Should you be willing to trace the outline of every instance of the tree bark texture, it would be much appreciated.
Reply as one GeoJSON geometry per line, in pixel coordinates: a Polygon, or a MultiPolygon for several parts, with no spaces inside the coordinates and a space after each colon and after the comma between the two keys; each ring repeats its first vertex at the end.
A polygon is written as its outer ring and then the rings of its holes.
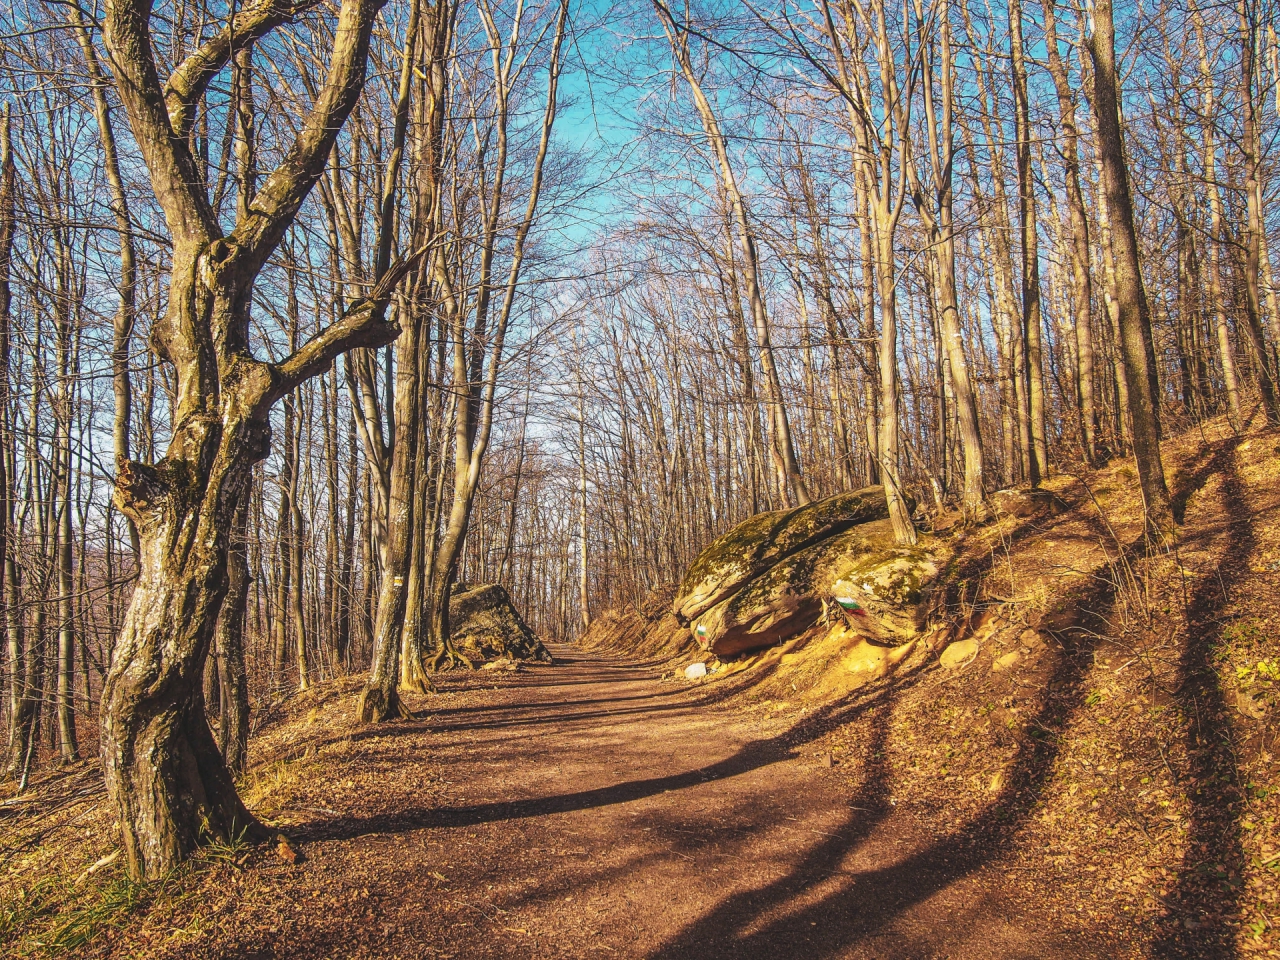
{"type": "Polygon", "coordinates": [[[1150,318],[1140,270],[1138,245],[1119,116],[1119,90],[1115,64],[1114,30],[1111,0],[1097,0],[1095,7],[1095,30],[1088,43],[1093,65],[1098,148],[1108,206],[1112,214],[1116,298],[1132,428],[1132,440],[1143,496],[1148,527],[1157,532],[1165,525],[1170,505],[1161,457],[1158,397],[1153,389],[1147,344],[1150,337],[1150,318]]]}

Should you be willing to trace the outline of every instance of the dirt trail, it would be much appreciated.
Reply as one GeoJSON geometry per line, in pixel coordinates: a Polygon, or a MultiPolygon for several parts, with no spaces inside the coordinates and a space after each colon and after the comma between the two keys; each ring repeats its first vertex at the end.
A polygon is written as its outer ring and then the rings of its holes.
{"type": "Polygon", "coordinates": [[[699,691],[659,682],[652,671],[560,647],[552,648],[558,663],[495,677],[472,673],[435,698],[423,719],[357,732],[339,781],[312,783],[297,807],[315,818],[294,831],[308,858],[297,866],[269,861],[240,873],[242,888],[182,946],[161,953],[203,957],[416,957],[835,958],[1015,957],[1100,956],[1086,941],[1036,921],[1001,896],[1018,878],[993,867],[970,871],[931,854],[931,839],[900,813],[886,787],[872,783],[851,802],[849,789],[809,751],[787,745],[787,722],[750,720],[740,711],[703,702],[699,691]]]}

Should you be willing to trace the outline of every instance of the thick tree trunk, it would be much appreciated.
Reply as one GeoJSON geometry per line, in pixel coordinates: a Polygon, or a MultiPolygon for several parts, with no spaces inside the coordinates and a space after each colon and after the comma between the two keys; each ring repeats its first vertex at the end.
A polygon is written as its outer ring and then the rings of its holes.
{"type": "Polygon", "coordinates": [[[171,456],[155,467],[127,463],[117,480],[116,503],[138,526],[142,547],[139,577],[103,690],[102,751],[107,788],[119,809],[127,863],[133,876],[158,878],[202,843],[212,840],[261,839],[267,834],[240,801],[227,765],[207,723],[201,686],[202,672],[227,587],[228,532],[234,528],[238,506],[247,498],[253,463],[265,454],[270,428],[262,422],[196,415],[189,417],[175,432],[174,448],[188,457],[171,456]]]}
{"type": "Polygon", "coordinates": [[[383,345],[399,332],[383,319],[388,296],[417,257],[382,275],[367,299],[324,328],[278,365],[252,357],[249,310],[257,275],[281,241],[324,169],[337,137],[363,90],[370,37],[381,6],[380,0],[341,0],[323,85],[298,123],[281,165],[268,176],[229,234],[224,233],[203,181],[207,164],[191,152],[190,137],[206,88],[233,56],[289,18],[274,6],[251,7],[175,67],[167,82],[157,75],[149,7],[144,0],[107,0],[102,30],[111,68],[171,239],[167,311],[152,324],[151,339],[159,358],[173,367],[176,390],[170,451],[155,465],[124,463],[117,479],[115,503],[140,531],[141,551],[139,577],[106,677],[102,697],[102,753],[107,790],[119,813],[129,873],[136,878],[163,876],[202,841],[266,835],[244,807],[206,719],[200,679],[227,587],[227,538],[251,480],[253,464],[268,453],[270,405],[350,349],[383,345]],[[240,47],[229,41],[234,26],[240,47]]]}

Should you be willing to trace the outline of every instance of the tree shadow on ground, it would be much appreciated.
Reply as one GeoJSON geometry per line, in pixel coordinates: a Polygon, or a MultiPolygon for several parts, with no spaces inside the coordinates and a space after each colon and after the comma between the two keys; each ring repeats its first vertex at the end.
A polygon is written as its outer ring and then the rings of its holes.
{"type": "MultiPolygon", "coordinates": [[[[889,775],[883,764],[883,745],[896,699],[924,673],[866,690],[857,700],[822,708],[778,736],[750,742],[729,758],[676,775],[634,780],[602,788],[539,798],[445,808],[416,808],[372,816],[311,823],[299,836],[311,840],[348,839],[371,833],[395,833],[427,828],[463,827],[518,818],[534,818],[625,803],[738,775],[792,757],[797,746],[815,739],[832,726],[859,720],[869,725],[873,741],[862,786],[850,801],[850,814],[833,835],[809,850],[791,871],[762,888],[734,895],[681,931],[650,956],[652,960],[700,957],[790,956],[801,944],[806,958],[835,957],[879,937],[911,908],[1004,856],[1051,781],[1062,737],[1084,698],[1084,680],[1100,630],[1079,630],[1057,654],[1046,690],[1051,690],[1031,719],[999,793],[970,824],[936,839],[893,864],[859,872],[840,868],[892,813],[889,775]]],[[[1080,604],[1101,621],[1114,599],[1115,576],[1102,576],[1080,604]]],[[[902,956],[920,956],[918,944],[902,956]]]]}
{"type": "Polygon", "coordinates": [[[1242,798],[1227,701],[1212,659],[1225,625],[1222,615],[1230,601],[1230,596],[1257,545],[1250,512],[1236,466],[1236,451],[1243,437],[1236,437],[1216,443],[1173,493],[1180,515],[1186,511],[1188,498],[1216,474],[1221,475],[1221,495],[1228,522],[1227,529],[1207,532],[1227,540],[1215,575],[1198,577],[1188,600],[1188,621],[1179,664],[1179,685],[1173,697],[1180,711],[1190,770],[1186,793],[1191,810],[1189,834],[1175,886],[1160,922],[1152,954],[1164,958],[1223,958],[1236,956],[1233,932],[1223,923],[1239,915],[1244,862],[1239,823],[1242,798]]]}
{"type": "MultiPolygon", "coordinates": [[[[853,948],[874,946],[876,956],[916,957],[932,954],[933,946],[886,936],[896,922],[912,908],[1005,856],[1053,779],[1054,766],[1065,734],[1084,699],[1086,678],[1101,629],[1113,603],[1117,571],[1111,569],[1080,601],[1081,609],[1089,611],[1084,629],[1071,631],[1052,668],[1044,700],[1029,722],[997,797],[966,825],[938,838],[891,865],[846,874],[844,879],[832,881],[837,871],[868,837],[870,828],[885,817],[888,774],[873,767],[850,806],[880,812],[869,821],[850,819],[839,836],[814,847],[792,871],[761,889],[736,894],[668,940],[648,960],[684,960],[695,958],[790,956],[800,943],[807,959],[844,956],[853,948]],[[835,887],[820,897],[801,898],[799,894],[824,882],[835,887]],[[726,931],[749,931],[742,936],[727,935],[726,931]]],[[[886,709],[875,735],[883,738],[891,710],[886,709]]],[[[880,695],[890,707],[888,690],[880,695]]]]}
{"type": "MultiPolygon", "coordinates": [[[[626,803],[735,776],[793,757],[798,746],[816,739],[832,727],[857,720],[869,725],[871,737],[862,784],[850,801],[851,812],[832,836],[809,849],[787,873],[759,888],[731,895],[650,953],[650,960],[802,955],[817,960],[871,949],[877,957],[920,957],[945,948],[945,938],[966,935],[965,923],[980,924],[980,912],[921,940],[900,936],[913,908],[1007,857],[1052,782],[1060,750],[1085,698],[1087,678],[1097,646],[1108,635],[1125,569],[1141,546],[1140,540],[1092,577],[1089,588],[1071,599],[1083,617],[1076,627],[1062,631],[1040,699],[994,798],[966,823],[886,865],[858,871],[845,867],[863,849],[886,861],[875,837],[893,813],[883,749],[897,698],[929,672],[921,666],[890,683],[864,689],[853,698],[818,710],[781,734],[748,743],[729,758],[684,772],[545,797],[453,807],[418,807],[382,814],[313,822],[298,833],[302,840],[342,840],[369,834],[467,826],[567,813],[626,803]]],[[[1186,480],[1197,489],[1215,472],[1223,473],[1226,506],[1236,535],[1222,561],[1221,580],[1206,576],[1191,596],[1192,631],[1182,650],[1177,700],[1185,715],[1192,774],[1187,789],[1193,810],[1190,843],[1171,903],[1150,946],[1155,955],[1169,958],[1234,956],[1228,931],[1219,923],[1187,929],[1184,914],[1221,920],[1235,915],[1238,908],[1241,858],[1235,802],[1239,799],[1225,700],[1209,657],[1222,629],[1218,619],[1228,590],[1255,547],[1247,509],[1234,466],[1234,442],[1226,442],[1186,480]]],[[[963,606],[965,587],[997,561],[995,550],[960,563],[949,578],[954,590],[947,602],[963,606]]],[[[1005,539],[1011,544],[1058,526],[1059,517],[1023,523],[1005,539]]],[[[711,703],[737,691],[700,691],[690,703],[711,703]]],[[[685,708],[665,703],[626,709],[635,714],[685,708]]],[[[525,742],[511,759],[527,761],[537,745],[525,742]]],[[[546,722],[567,719],[549,710],[546,722]]],[[[1188,490],[1174,491],[1184,507],[1188,490]]]]}
{"type": "MultiPolygon", "coordinates": [[[[677,774],[632,780],[604,787],[547,797],[450,807],[413,807],[390,813],[314,821],[295,833],[300,840],[343,840],[374,833],[392,833],[420,829],[479,825],[515,819],[540,817],[626,803],[717,780],[723,780],[793,758],[796,747],[821,735],[833,723],[846,723],[855,720],[876,701],[870,699],[852,704],[835,704],[814,712],[808,720],[778,736],[750,741],[728,758],[677,774]]],[[[536,739],[526,738],[514,744],[516,751],[509,760],[529,760],[527,753],[537,749],[536,739]]],[[[693,710],[691,706],[663,706],[627,712],[652,714],[673,709],[693,710]]],[[[542,719],[543,723],[563,722],[564,718],[552,715],[542,719]]]]}

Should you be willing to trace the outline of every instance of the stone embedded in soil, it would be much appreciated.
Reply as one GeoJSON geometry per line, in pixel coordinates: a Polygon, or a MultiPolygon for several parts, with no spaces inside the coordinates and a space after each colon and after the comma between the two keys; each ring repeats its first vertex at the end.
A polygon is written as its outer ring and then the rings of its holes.
{"type": "Polygon", "coordinates": [[[708,672],[707,667],[705,663],[699,662],[687,666],[684,671],[685,678],[690,680],[699,679],[706,677],[708,672]]]}
{"type": "Polygon", "coordinates": [[[1008,515],[1021,519],[1027,519],[1038,515],[1056,512],[1064,506],[1060,498],[1048,490],[1040,489],[1009,488],[997,491],[992,496],[992,501],[998,514],[1008,515]]]}
{"type": "Polygon", "coordinates": [[[737,591],[741,586],[788,556],[854,525],[887,517],[888,513],[882,486],[872,486],[819,501],[797,509],[757,514],[723,535],[703,550],[691,565],[678,590],[671,610],[682,624],[688,624],[737,591]]]}
{"type": "Polygon", "coordinates": [[[457,584],[450,601],[451,637],[458,651],[472,661],[523,660],[551,661],[551,655],[542,642],[524,622],[504,587],[497,584],[466,585],[457,584]]]}
{"type": "Polygon", "coordinates": [[[1008,670],[1016,666],[1020,658],[1020,653],[1017,651],[1012,651],[996,659],[993,664],[992,668],[993,672],[1000,672],[1008,670]]]}
{"type": "Polygon", "coordinates": [[[908,657],[915,650],[916,640],[896,647],[888,647],[870,642],[861,637],[848,652],[843,659],[843,666],[850,674],[865,675],[868,680],[881,678],[889,675],[897,665],[908,657]]]}
{"type": "Polygon", "coordinates": [[[974,639],[970,638],[953,642],[948,645],[940,657],[940,664],[947,669],[955,669],[970,661],[977,651],[978,645],[974,639]]]}

